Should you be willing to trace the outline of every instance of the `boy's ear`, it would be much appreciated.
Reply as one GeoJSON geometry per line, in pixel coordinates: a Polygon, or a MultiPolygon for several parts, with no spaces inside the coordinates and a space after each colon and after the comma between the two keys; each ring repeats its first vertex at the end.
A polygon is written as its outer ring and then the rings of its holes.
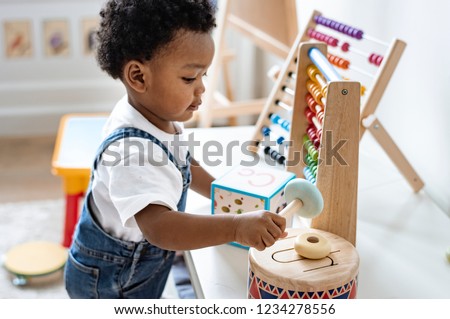
{"type": "Polygon", "coordinates": [[[146,85],[145,81],[150,79],[146,74],[146,70],[145,65],[138,61],[132,60],[125,65],[123,73],[124,79],[129,86],[139,93],[145,93],[146,85]]]}

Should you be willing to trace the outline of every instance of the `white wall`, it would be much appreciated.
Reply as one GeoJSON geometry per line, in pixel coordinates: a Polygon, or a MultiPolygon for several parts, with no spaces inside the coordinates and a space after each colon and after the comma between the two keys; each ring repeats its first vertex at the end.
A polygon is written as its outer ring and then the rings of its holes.
{"type": "Polygon", "coordinates": [[[93,56],[86,56],[83,51],[81,25],[82,18],[97,18],[103,0],[80,0],[76,1],[62,0],[57,1],[45,0],[18,0],[14,1],[0,0],[0,7],[0,90],[0,136],[13,135],[46,134],[52,134],[56,132],[60,117],[66,113],[77,112],[107,112],[111,110],[116,100],[125,93],[119,82],[111,79],[99,69],[93,56]],[[32,33],[33,53],[32,57],[13,59],[7,59],[5,51],[3,25],[5,21],[18,20],[29,20],[32,24],[32,33]],[[47,19],[64,19],[68,21],[70,32],[70,55],[66,57],[49,57],[44,54],[43,41],[43,21],[47,19]]]}
{"type": "Polygon", "coordinates": [[[377,110],[377,115],[398,145],[426,183],[425,189],[450,216],[450,102],[450,61],[449,57],[450,47],[450,20],[447,16],[450,12],[450,2],[437,0],[418,1],[400,0],[340,0],[297,0],[301,28],[307,22],[313,9],[321,11],[323,15],[362,29],[368,34],[388,42],[393,38],[399,38],[407,43],[406,49],[377,110]]]}

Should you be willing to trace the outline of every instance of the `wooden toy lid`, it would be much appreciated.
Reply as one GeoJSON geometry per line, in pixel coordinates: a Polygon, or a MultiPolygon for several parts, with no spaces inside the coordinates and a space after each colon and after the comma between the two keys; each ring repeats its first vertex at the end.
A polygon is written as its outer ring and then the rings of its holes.
{"type": "Polygon", "coordinates": [[[359,256],[354,246],[341,237],[322,230],[301,228],[303,229],[287,229],[288,235],[286,238],[278,240],[273,246],[267,248],[263,251],[258,251],[252,247],[249,251],[249,258],[250,268],[258,278],[269,280],[273,284],[279,287],[293,286],[292,288],[301,286],[315,290],[324,290],[338,287],[349,282],[357,276],[359,267],[359,256]],[[318,233],[330,241],[331,247],[331,252],[327,257],[316,260],[306,259],[297,254],[294,248],[294,241],[297,236],[304,233],[318,233]]]}
{"type": "Polygon", "coordinates": [[[8,251],[5,257],[4,267],[10,272],[16,275],[25,276],[39,276],[49,274],[58,270],[64,266],[67,259],[67,251],[65,248],[58,244],[42,241],[26,243],[17,246],[8,251]]]}

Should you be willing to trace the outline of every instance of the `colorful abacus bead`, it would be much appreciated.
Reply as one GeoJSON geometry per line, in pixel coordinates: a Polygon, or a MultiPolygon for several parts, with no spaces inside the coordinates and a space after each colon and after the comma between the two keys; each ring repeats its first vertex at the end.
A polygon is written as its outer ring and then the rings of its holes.
{"type": "Polygon", "coordinates": [[[310,165],[308,166],[311,173],[313,174],[314,178],[316,178],[317,174],[317,166],[315,165],[310,165]]]}
{"type": "Polygon", "coordinates": [[[320,122],[321,123],[323,123],[324,114],[325,113],[321,110],[317,112],[316,116],[320,122]]]}
{"type": "Polygon", "coordinates": [[[348,52],[350,48],[350,44],[347,42],[346,42],[342,44],[341,49],[343,52],[348,52]]]}
{"type": "Polygon", "coordinates": [[[304,113],[308,122],[308,123],[312,124],[313,122],[312,118],[313,118],[315,114],[308,108],[305,108],[304,113]]]}
{"type": "Polygon", "coordinates": [[[281,137],[278,137],[276,141],[278,145],[279,144],[280,145],[284,142],[285,138],[283,136],[279,136],[281,137]]]}
{"type": "Polygon", "coordinates": [[[323,109],[322,105],[321,105],[315,101],[314,97],[309,93],[308,92],[305,96],[305,100],[308,106],[312,112],[318,113],[319,111],[323,111],[323,109]]]}
{"type": "Polygon", "coordinates": [[[350,63],[350,61],[332,54],[329,54],[328,52],[327,57],[330,63],[344,70],[349,69],[350,63]]]}
{"type": "Polygon", "coordinates": [[[310,169],[311,171],[314,175],[315,177],[317,170],[318,164],[318,160],[313,160],[309,154],[306,154],[305,158],[305,162],[310,169]]]}
{"type": "Polygon", "coordinates": [[[320,140],[317,134],[317,131],[314,126],[310,125],[309,125],[306,131],[309,138],[312,142],[316,149],[318,149],[320,145],[320,140]]]}
{"type": "Polygon", "coordinates": [[[261,130],[262,134],[267,137],[270,136],[270,132],[271,132],[270,128],[269,128],[265,126],[263,126],[261,130]]]}
{"type": "Polygon", "coordinates": [[[318,69],[313,65],[309,65],[306,70],[307,73],[309,77],[312,81],[316,81],[316,76],[320,75],[320,73],[318,69]]]}
{"type": "Polygon", "coordinates": [[[307,80],[306,85],[308,91],[314,98],[316,102],[320,103],[324,97],[324,96],[320,87],[314,82],[310,80],[307,80]]]}
{"type": "Polygon", "coordinates": [[[311,167],[316,166],[317,168],[318,162],[317,160],[313,160],[309,154],[306,154],[305,159],[306,164],[311,167]]]}
{"type": "Polygon", "coordinates": [[[323,87],[327,85],[326,81],[323,77],[318,68],[314,65],[309,65],[306,70],[308,75],[310,79],[318,84],[323,87]]]}
{"type": "Polygon", "coordinates": [[[363,85],[361,85],[360,93],[362,97],[363,96],[365,95],[366,87],[363,85]]]}
{"type": "MultiPolygon", "coordinates": [[[[271,129],[265,126],[263,126],[261,130],[263,135],[266,137],[270,137],[271,129]]],[[[276,142],[280,145],[284,142],[285,138],[282,136],[281,136],[277,138],[276,142]]]]}
{"type": "Polygon", "coordinates": [[[356,39],[360,40],[363,38],[364,32],[361,30],[339,22],[324,17],[320,15],[316,15],[314,18],[315,23],[321,25],[325,26],[334,30],[340,32],[356,39]]]}
{"type": "Polygon", "coordinates": [[[307,106],[304,111],[304,113],[309,124],[313,124],[319,132],[320,129],[321,131],[321,124],[318,119],[315,115],[315,113],[311,111],[307,106]]]}
{"type": "Polygon", "coordinates": [[[267,145],[264,149],[264,153],[268,155],[271,158],[280,164],[284,164],[285,160],[285,157],[275,150],[273,150],[268,146],[267,145]]]}
{"type": "Polygon", "coordinates": [[[373,53],[371,55],[370,53],[369,59],[368,57],[369,62],[377,66],[380,66],[383,60],[383,56],[373,53]]]}
{"type": "Polygon", "coordinates": [[[305,166],[303,170],[303,173],[306,179],[310,182],[314,184],[316,183],[316,179],[310,170],[308,166],[305,166]]]}
{"type": "Polygon", "coordinates": [[[310,38],[323,42],[329,45],[329,46],[336,47],[338,46],[338,39],[333,37],[317,31],[313,29],[308,29],[307,34],[310,38]]]}
{"type": "Polygon", "coordinates": [[[273,113],[270,113],[269,115],[269,119],[270,119],[272,123],[279,125],[285,130],[289,132],[290,130],[290,122],[282,118],[277,114],[273,113]]]}
{"type": "Polygon", "coordinates": [[[317,160],[319,155],[318,152],[312,143],[309,139],[309,137],[305,134],[303,138],[303,144],[306,150],[313,160],[317,160]]]}
{"type": "Polygon", "coordinates": [[[309,65],[307,68],[307,73],[310,79],[320,87],[320,91],[325,98],[327,94],[327,88],[328,86],[326,81],[319,70],[315,65],[309,65]]]}

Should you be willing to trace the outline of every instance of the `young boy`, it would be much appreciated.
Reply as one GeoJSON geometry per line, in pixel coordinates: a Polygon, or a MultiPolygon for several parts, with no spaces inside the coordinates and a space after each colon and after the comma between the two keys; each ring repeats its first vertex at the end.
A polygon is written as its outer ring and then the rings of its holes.
{"type": "Polygon", "coordinates": [[[257,211],[239,215],[197,215],[184,212],[188,187],[209,198],[212,178],[189,154],[187,147],[175,142],[183,139],[181,122],[189,120],[202,103],[201,98],[205,90],[203,79],[215,53],[211,32],[215,25],[214,8],[209,0],[109,0],[100,13],[102,19],[98,33],[97,57],[100,67],[114,78],[122,81],[128,94],[116,104],[105,126],[105,139],[98,152],[93,165],[91,182],[73,240],[65,270],[66,288],[71,298],[159,298],[163,291],[176,250],[187,250],[222,244],[233,241],[262,250],[285,235],[285,218],[265,211],[257,211]]]}

